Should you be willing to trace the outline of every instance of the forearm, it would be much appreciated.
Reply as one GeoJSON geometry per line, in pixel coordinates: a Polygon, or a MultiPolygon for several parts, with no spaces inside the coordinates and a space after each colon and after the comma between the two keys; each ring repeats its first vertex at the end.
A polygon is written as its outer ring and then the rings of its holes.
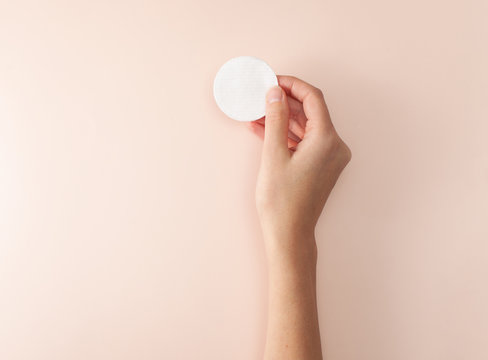
{"type": "Polygon", "coordinates": [[[321,346],[317,312],[316,291],[316,270],[317,254],[314,237],[310,236],[306,238],[282,239],[267,239],[268,249],[267,248],[269,283],[269,295],[267,337],[264,360],[270,360],[278,359],[309,360],[322,359],[321,346]]]}

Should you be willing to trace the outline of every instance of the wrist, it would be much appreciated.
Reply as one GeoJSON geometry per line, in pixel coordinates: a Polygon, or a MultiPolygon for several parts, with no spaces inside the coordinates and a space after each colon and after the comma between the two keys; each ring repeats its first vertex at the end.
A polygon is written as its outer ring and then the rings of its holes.
{"type": "Polygon", "coordinates": [[[317,249],[314,232],[305,232],[298,234],[287,232],[279,232],[263,232],[268,263],[301,264],[316,264],[317,260],[317,249]]]}

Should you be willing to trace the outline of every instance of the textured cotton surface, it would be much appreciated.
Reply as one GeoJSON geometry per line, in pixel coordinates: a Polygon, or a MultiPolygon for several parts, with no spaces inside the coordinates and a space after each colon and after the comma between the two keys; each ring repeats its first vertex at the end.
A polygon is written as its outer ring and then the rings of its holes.
{"type": "Polygon", "coordinates": [[[240,56],[232,59],[228,61],[221,67],[216,76],[214,82],[214,96],[218,106],[226,115],[233,119],[240,121],[253,121],[265,116],[265,99],[267,91],[272,87],[278,84],[276,75],[267,63],[260,59],[249,56],[240,56]]]}

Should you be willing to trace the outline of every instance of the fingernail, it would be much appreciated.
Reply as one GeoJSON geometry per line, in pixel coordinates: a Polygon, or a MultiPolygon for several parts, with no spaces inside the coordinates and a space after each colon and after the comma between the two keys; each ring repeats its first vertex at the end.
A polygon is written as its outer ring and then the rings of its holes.
{"type": "Polygon", "coordinates": [[[270,104],[274,102],[278,102],[282,101],[283,96],[282,94],[282,90],[279,86],[275,86],[269,90],[267,94],[267,102],[270,104]]]}

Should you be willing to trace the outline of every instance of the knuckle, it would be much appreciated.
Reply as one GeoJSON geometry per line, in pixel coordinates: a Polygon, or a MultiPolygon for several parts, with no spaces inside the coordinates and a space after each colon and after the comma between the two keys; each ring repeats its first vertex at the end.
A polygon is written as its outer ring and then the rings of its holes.
{"type": "Polygon", "coordinates": [[[281,104],[277,103],[273,103],[268,106],[266,116],[266,120],[272,121],[276,121],[280,120],[284,116],[286,112],[284,107],[281,104]]]}
{"type": "Polygon", "coordinates": [[[312,91],[313,96],[316,98],[323,99],[324,97],[323,91],[320,88],[314,87],[312,91]]]}
{"type": "Polygon", "coordinates": [[[325,148],[326,158],[331,159],[342,168],[346,166],[350,161],[352,157],[352,153],[350,149],[347,145],[338,135],[334,135],[327,141],[327,145],[325,148]]]}
{"type": "Polygon", "coordinates": [[[352,157],[352,152],[350,148],[350,147],[345,144],[346,150],[346,159],[348,164],[351,161],[352,157]]]}

